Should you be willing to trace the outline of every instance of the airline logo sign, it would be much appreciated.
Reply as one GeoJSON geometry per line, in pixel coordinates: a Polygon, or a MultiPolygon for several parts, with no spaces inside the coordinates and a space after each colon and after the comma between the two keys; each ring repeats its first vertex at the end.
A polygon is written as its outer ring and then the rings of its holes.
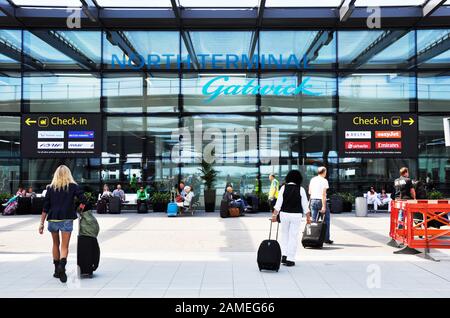
{"type": "Polygon", "coordinates": [[[64,139],[64,131],[38,131],[38,139],[64,139]]]}
{"type": "Polygon", "coordinates": [[[405,158],[417,156],[418,151],[417,116],[414,114],[397,114],[385,113],[375,114],[371,113],[363,114],[353,114],[349,113],[338,115],[337,123],[338,129],[339,155],[343,157],[366,157],[371,158],[382,157],[405,158]]]}
{"type": "Polygon", "coordinates": [[[81,158],[100,157],[102,144],[101,138],[102,132],[102,120],[100,114],[72,114],[56,113],[54,114],[28,114],[22,116],[21,127],[21,151],[22,157],[27,158],[81,158]]]}
{"type": "Polygon", "coordinates": [[[68,149],[94,149],[94,142],[69,142],[68,145],[68,149]]]}
{"type": "Polygon", "coordinates": [[[39,149],[64,149],[64,142],[38,142],[37,147],[39,149]]]}

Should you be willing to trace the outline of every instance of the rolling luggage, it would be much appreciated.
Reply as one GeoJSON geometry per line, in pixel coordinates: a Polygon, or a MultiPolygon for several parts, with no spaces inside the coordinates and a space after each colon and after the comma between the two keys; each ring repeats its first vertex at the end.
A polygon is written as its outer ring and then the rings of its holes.
{"type": "Polygon", "coordinates": [[[31,214],[31,197],[19,197],[17,200],[17,205],[16,214],[18,215],[22,215],[31,214]]]}
{"type": "Polygon", "coordinates": [[[137,213],[148,213],[148,209],[147,202],[145,201],[141,202],[138,202],[137,211],[137,213]]]}
{"type": "Polygon", "coordinates": [[[220,214],[221,218],[227,218],[229,216],[228,207],[228,201],[226,200],[221,200],[220,210],[220,214]]]}
{"type": "Polygon", "coordinates": [[[109,213],[112,214],[120,214],[121,212],[121,201],[119,197],[111,197],[109,201],[109,213]]]}
{"type": "Polygon", "coordinates": [[[310,224],[306,224],[305,228],[303,233],[302,242],[303,247],[307,248],[318,248],[318,249],[322,248],[325,239],[326,231],[326,224],[324,221],[324,215],[318,212],[317,220],[312,222],[310,224]]]}
{"type": "Polygon", "coordinates": [[[177,216],[178,212],[178,205],[174,202],[169,202],[167,208],[167,216],[171,217],[176,216],[177,216]]]}
{"type": "Polygon", "coordinates": [[[228,209],[228,213],[230,217],[239,217],[240,215],[240,209],[236,207],[231,207],[228,209]]]}
{"type": "Polygon", "coordinates": [[[43,209],[44,199],[43,197],[36,197],[32,199],[32,202],[31,213],[35,215],[39,215],[41,214],[43,209]]]}
{"type": "Polygon", "coordinates": [[[102,199],[97,202],[97,213],[100,214],[106,214],[107,212],[107,204],[106,200],[102,199]]]}
{"type": "Polygon", "coordinates": [[[275,271],[278,272],[280,267],[281,261],[281,248],[277,240],[278,238],[279,223],[277,221],[277,226],[276,239],[274,240],[271,239],[272,221],[271,222],[270,226],[269,239],[262,242],[258,250],[257,259],[257,263],[260,271],[265,270],[275,271]]]}
{"type": "Polygon", "coordinates": [[[79,268],[79,275],[85,276],[92,277],[94,271],[98,268],[100,257],[100,250],[98,242],[96,237],[84,236],[78,236],[77,251],[77,264],[79,268]]]}
{"type": "Polygon", "coordinates": [[[79,271],[80,276],[85,276],[92,277],[93,272],[98,268],[100,257],[100,250],[97,238],[100,229],[97,220],[90,210],[80,213],[79,230],[77,249],[77,263],[79,271]]]}

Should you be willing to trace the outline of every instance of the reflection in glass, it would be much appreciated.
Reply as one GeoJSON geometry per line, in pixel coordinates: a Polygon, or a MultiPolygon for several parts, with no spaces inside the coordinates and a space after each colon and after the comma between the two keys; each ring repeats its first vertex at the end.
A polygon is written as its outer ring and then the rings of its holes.
{"type": "Polygon", "coordinates": [[[20,156],[20,117],[0,116],[0,157],[16,157],[20,156]]]}
{"type": "Polygon", "coordinates": [[[23,79],[23,90],[25,107],[31,112],[100,112],[100,79],[99,74],[91,73],[26,73],[23,79]]]}
{"type": "Polygon", "coordinates": [[[403,73],[352,73],[343,73],[339,79],[339,112],[406,112],[410,111],[411,103],[415,96],[415,77],[403,73]]]}
{"type": "Polygon", "coordinates": [[[16,73],[5,73],[0,74],[0,112],[20,112],[21,88],[21,79],[20,74],[16,73]]]}
{"type": "Polygon", "coordinates": [[[179,79],[177,74],[152,74],[145,75],[141,73],[106,73],[103,82],[103,96],[105,97],[106,111],[110,113],[133,113],[172,112],[176,112],[178,108],[179,79]]]}
{"type": "Polygon", "coordinates": [[[435,30],[417,30],[417,63],[419,68],[431,68],[442,69],[450,67],[450,51],[449,47],[450,37],[450,29],[439,29],[435,30]]]}
{"type": "Polygon", "coordinates": [[[419,111],[424,112],[440,111],[445,112],[450,109],[450,74],[430,73],[420,73],[417,79],[418,83],[418,91],[419,111]]]}
{"type": "Polygon", "coordinates": [[[431,156],[440,157],[450,157],[450,147],[445,147],[445,141],[443,121],[444,116],[419,116],[419,157],[433,157],[431,156]]]}
{"type": "Polygon", "coordinates": [[[22,50],[22,43],[21,36],[22,32],[18,30],[0,30],[0,68],[11,69],[20,69],[21,56],[22,50]]]}
{"type": "Polygon", "coordinates": [[[21,163],[20,159],[0,159],[0,193],[4,193],[15,194],[20,183],[20,167],[21,163]]]}

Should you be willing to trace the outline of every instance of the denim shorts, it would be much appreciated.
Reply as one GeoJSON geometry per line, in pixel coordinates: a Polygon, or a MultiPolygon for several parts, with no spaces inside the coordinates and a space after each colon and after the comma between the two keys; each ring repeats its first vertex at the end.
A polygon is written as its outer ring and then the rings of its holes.
{"type": "Polygon", "coordinates": [[[73,230],[73,220],[65,220],[61,221],[56,221],[58,222],[53,221],[49,221],[48,224],[48,231],[51,232],[60,232],[58,231],[65,232],[72,232],[73,230]]]}

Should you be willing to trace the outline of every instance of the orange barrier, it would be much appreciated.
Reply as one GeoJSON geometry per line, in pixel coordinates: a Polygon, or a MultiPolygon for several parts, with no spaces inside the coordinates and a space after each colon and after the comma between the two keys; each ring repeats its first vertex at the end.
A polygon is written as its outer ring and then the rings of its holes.
{"type": "Polygon", "coordinates": [[[391,202],[391,212],[390,235],[392,239],[405,245],[410,248],[423,248],[427,249],[434,248],[450,248],[450,224],[449,220],[450,208],[450,200],[397,200],[391,202]],[[402,211],[403,217],[399,219],[400,211],[402,211]],[[436,228],[438,224],[441,228],[436,228]]]}

